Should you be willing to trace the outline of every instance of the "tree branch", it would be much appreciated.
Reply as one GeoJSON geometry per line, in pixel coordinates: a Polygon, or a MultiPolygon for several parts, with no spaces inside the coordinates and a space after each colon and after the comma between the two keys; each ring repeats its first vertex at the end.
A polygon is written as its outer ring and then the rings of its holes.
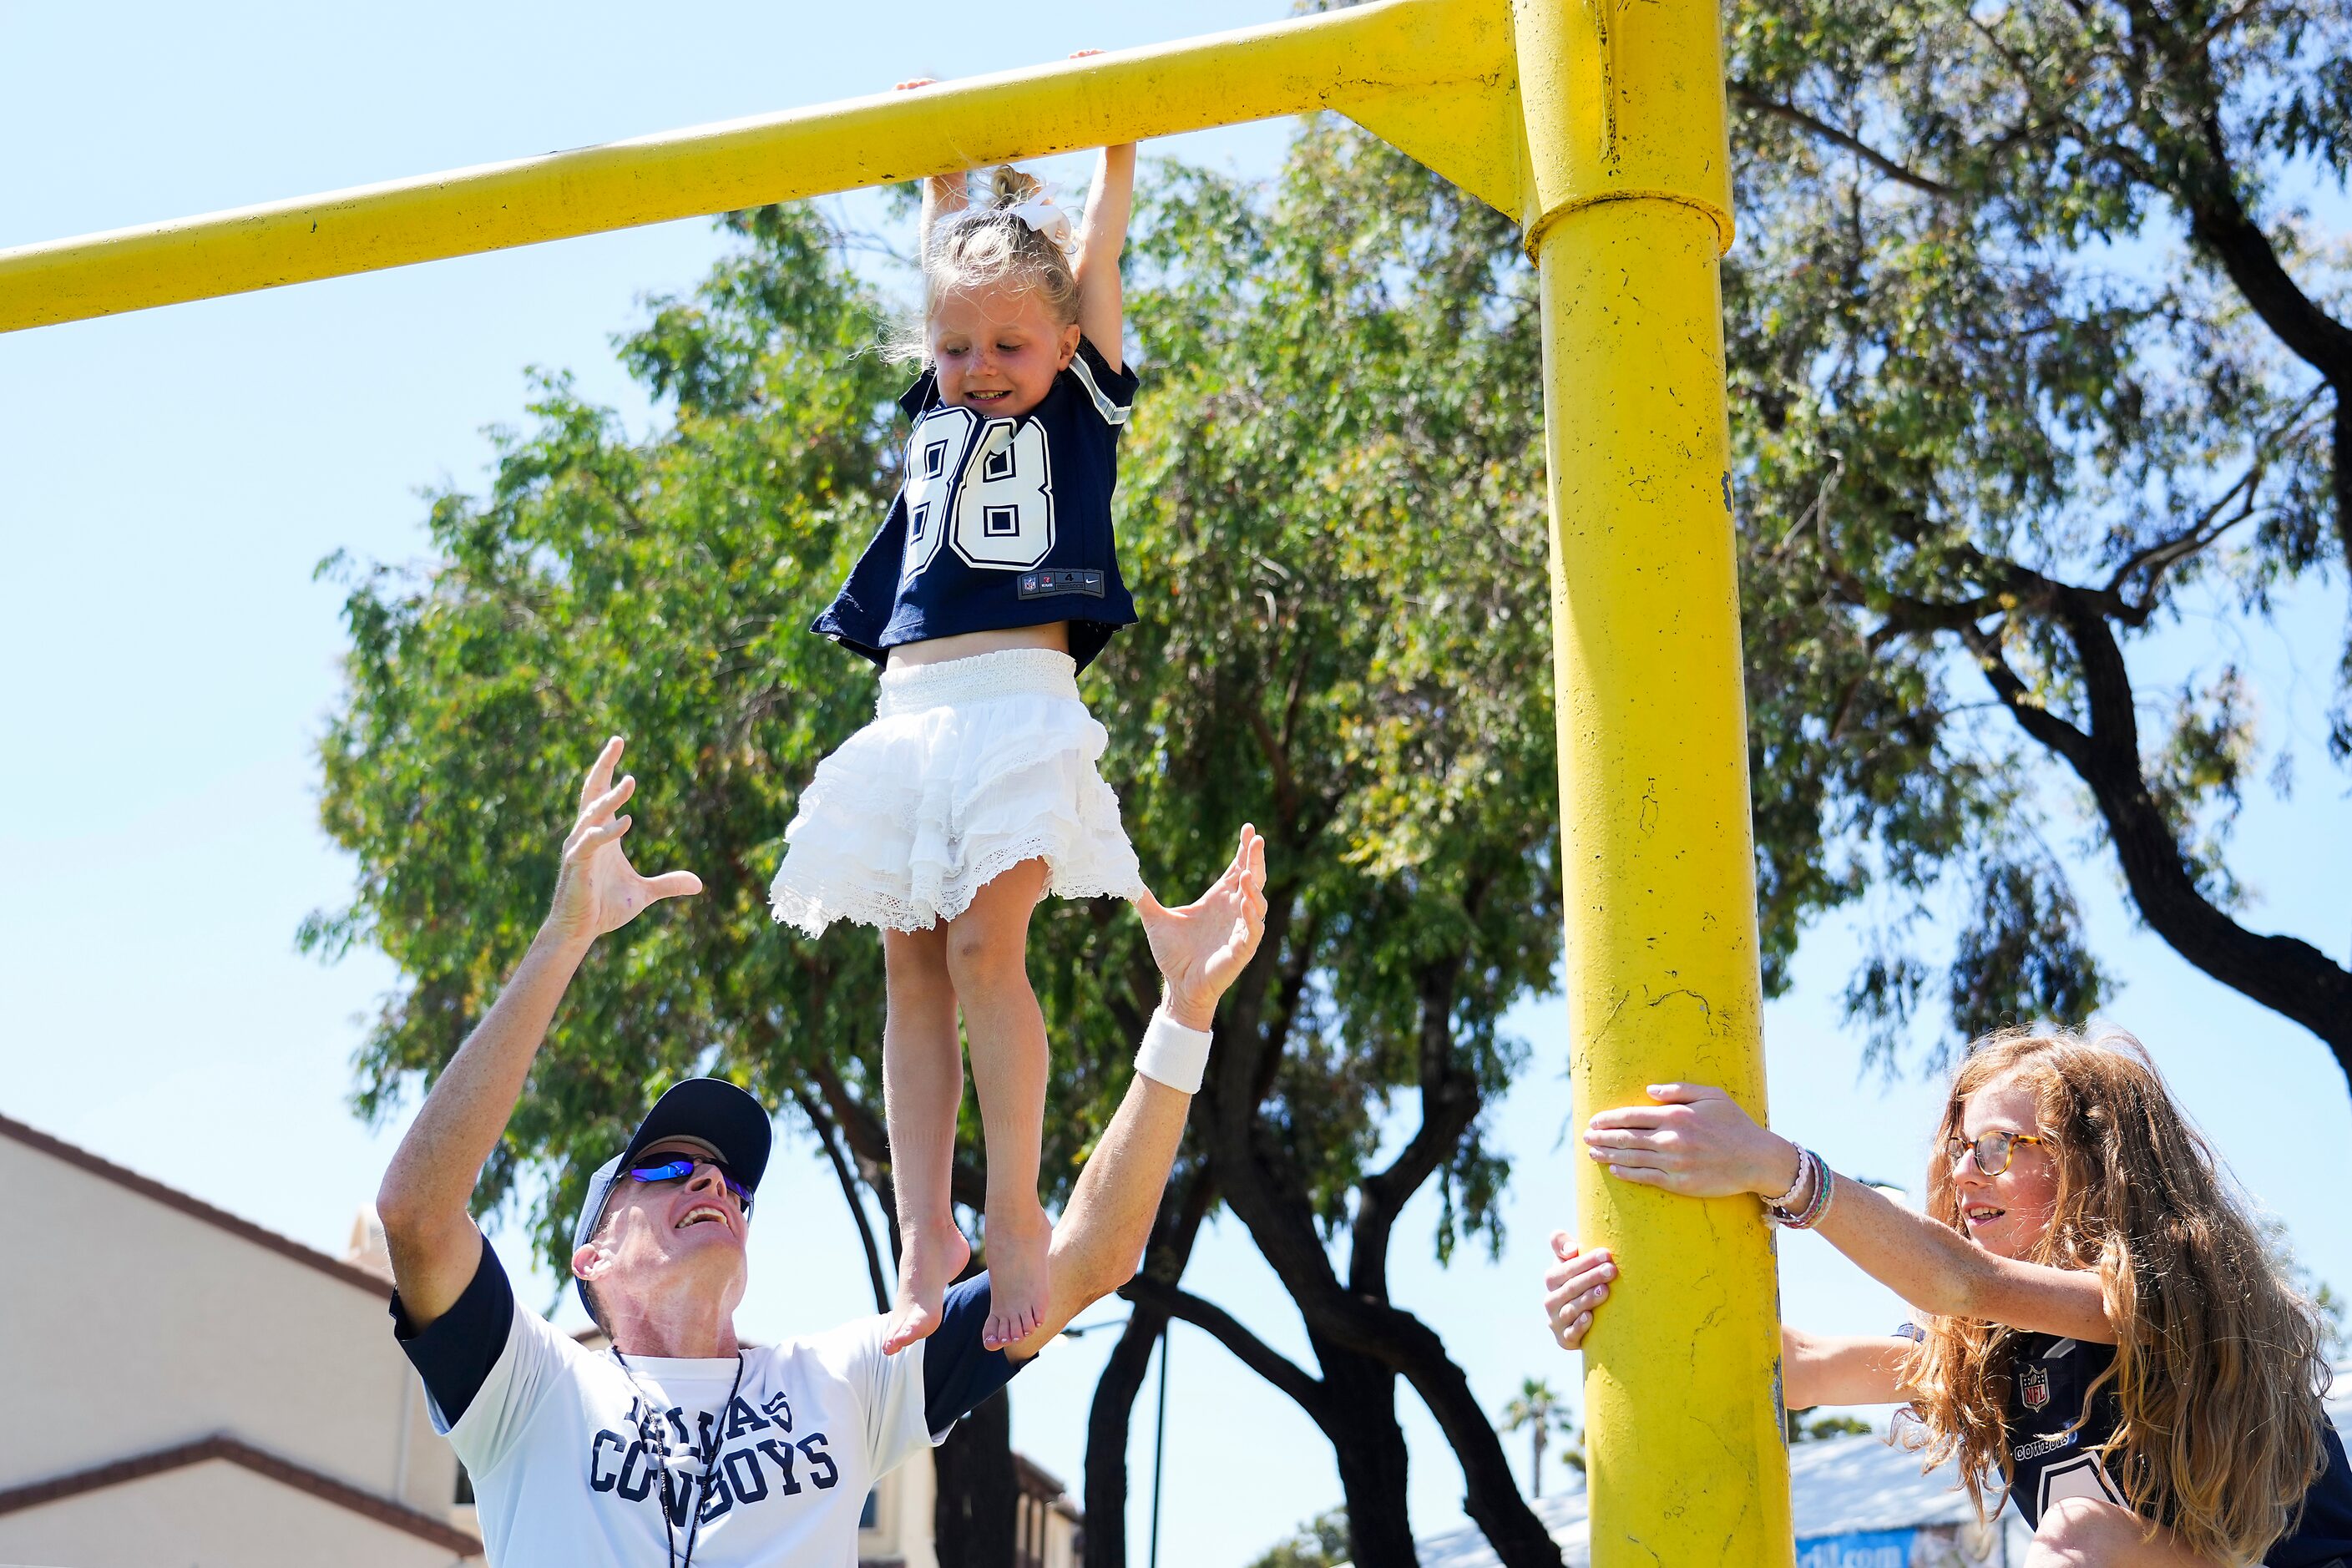
{"type": "Polygon", "coordinates": [[[1975,656],[1997,699],[2032,738],[2074,768],[2078,774],[2089,767],[2090,738],[2071,723],[2052,712],[2035,699],[2027,684],[2008,663],[1997,636],[1972,624],[1958,628],[1964,643],[1975,656]]]}
{"type": "Polygon", "coordinates": [[[2219,117],[2208,114],[2200,128],[2209,167],[2185,173],[2171,193],[2188,210],[2192,237],[2222,266],[2250,306],[2281,342],[2326,378],[2340,397],[2352,394],[2352,329],[2335,320],[2293,279],[2267,236],[2247,212],[2234,186],[2231,159],[2219,117]]]}
{"type": "Polygon", "coordinates": [[[1360,1181],[1350,1253],[1349,1287],[1359,1295],[1385,1301],[1388,1298],[1386,1269],[1393,1227],[1406,1203],[1454,1152],[1483,1106],[1475,1082],[1457,1070],[1452,1036],[1452,1014],[1460,972],[1468,956],[1465,951],[1449,963],[1428,965],[1420,978],[1419,1085],[1422,1123],[1391,1164],[1360,1181]]]}
{"type": "MultiPolygon", "coordinates": [[[[1142,1386],[1153,1348],[1166,1324],[1166,1315],[1139,1305],[1126,1321],[1097,1382],[1089,1408],[1084,1465],[1084,1504],[1087,1514],[1098,1521],[1124,1521],[1129,1499],[1128,1458],[1134,1402],[1142,1386]]],[[[1084,1568],[1127,1568],[1125,1530],[1099,1528],[1084,1533],[1084,1568]]]]}
{"type": "Polygon", "coordinates": [[[878,1247],[868,1216],[864,1210],[858,1183],[840,1146],[837,1127],[821,1101],[803,1089],[793,1090],[795,1101],[817,1133],[822,1146],[833,1168],[857,1229],[866,1257],[877,1313],[889,1311],[894,1295],[881,1262],[878,1247]]]}
{"type": "MultiPolygon", "coordinates": [[[[2268,460],[2260,450],[2239,479],[2189,525],[2135,552],[2114,570],[2104,592],[2126,608],[2122,617],[2134,626],[2144,626],[2157,606],[2155,591],[2165,574],[2174,565],[2199,553],[2252,515],[2268,460]],[[2139,601],[2134,605],[2123,596],[2132,578],[2142,572],[2147,575],[2139,601]],[[2239,502],[2233,515],[2223,516],[2233,501],[2239,502]]],[[[2317,398],[2316,388],[2284,425],[2289,428],[2317,398]]]]}
{"type": "Polygon", "coordinates": [[[2200,51],[2208,50],[2212,43],[2236,29],[2238,26],[2264,5],[2267,0],[2241,0],[2240,4],[2216,19],[2200,34],[2197,43],[2200,51]]]}
{"type": "Polygon", "coordinates": [[[2166,49],[2176,68],[2190,78],[2204,107],[2197,119],[2194,148],[2179,160],[2178,179],[2153,182],[2186,210],[2192,242],[2220,265],[2256,315],[2284,347],[2315,369],[2334,391],[2336,401],[2331,476],[2337,525],[2348,559],[2352,559],[2352,327],[2332,316],[2292,278],[2273,243],[2244,206],[2219,104],[2226,96],[2214,76],[2210,55],[2202,40],[2166,49]]]}
{"type": "Polygon", "coordinates": [[[1441,1337],[1411,1313],[1389,1309],[1396,1342],[1390,1357],[1433,1415],[1463,1465],[1465,1482],[1465,1508],[1505,1563],[1558,1563],[1563,1560],[1559,1549],[1520,1495],[1495,1427],[1470,1386],[1466,1374],[1447,1354],[1441,1337]]]}
{"type": "Polygon", "coordinates": [[[1139,1276],[1120,1289],[1119,1294],[1140,1307],[1149,1308],[1202,1329],[1244,1364],[1296,1402],[1321,1428],[1329,1426],[1331,1413],[1328,1392],[1322,1382],[1268,1346],[1220,1307],[1173,1286],[1139,1276]]]}
{"type": "Polygon", "coordinates": [[[1963,633],[1998,697],[2027,733],[2068,764],[2094,795],[2139,914],[2163,941],[2209,975],[2310,1030],[2327,1045],[2348,1083],[2352,1083],[2352,973],[2299,938],[2250,932],[2205,897],[2143,773],[2134,696],[2126,662],[2095,592],[2059,588],[2053,608],[2075,651],[2090,724],[2085,731],[2042,708],[2006,662],[1994,634],[1972,626],[1963,633]]]}
{"type": "MultiPolygon", "coordinates": [[[[832,1112],[849,1147],[862,1165],[869,1163],[881,1170],[890,1170],[887,1132],[882,1118],[853,1094],[830,1061],[819,1056],[808,1068],[826,1108],[832,1112]]],[[[984,1171],[959,1154],[951,1171],[951,1200],[977,1212],[985,1209],[986,1186],[984,1171]]]]}
{"type": "Polygon", "coordinates": [[[1296,826],[1299,807],[1297,785],[1290,767],[1286,749],[1255,702],[1249,702],[1244,708],[1247,726],[1265,759],[1272,776],[1277,818],[1286,829],[1296,826]]]}
{"type": "Polygon", "coordinates": [[[1774,98],[1743,82],[1730,83],[1730,95],[1738,104],[1789,122],[1810,135],[1847,150],[1892,180],[1940,200],[1950,200],[1958,195],[1953,186],[1916,172],[1847,132],[1788,102],[1774,98]]]}
{"type": "MultiPolygon", "coordinates": [[[[1259,1101],[1255,1088],[1262,1074],[1266,1049],[1264,1028],[1267,990],[1280,965],[1289,960],[1290,939],[1297,912],[1296,888],[1287,882],[1270,883],[1266,892],[1267,914],[1259,950],[1230,994],[1213,1026],[1213,1047],[1202,1096],[1195,1102],[1194,1121],[1216,1130],[1219,1144],[1244,1139],[1259,1101]]],[[[1269,861],[1275,860],[1275,846],[1269,844],[1269,861]]]]}
{"type": "Polygon", "coordinates": [[[1286,943],[1282,972],[1272,987],[1272,1004],[1261,1016],[1260,1060],[1252,1089],[1252,1110],[1263,1105],[1272,1092],[1310,973],[1322,924],[1321,914],[1311,912],[1286,943]]]}
{"type": "MultiPolygon", "coordinates": [[[[1139,1303],[1125,1325],[1100,1377],[1089,1408],[1084,1487],[1086,1508],[1099,1519],[1122,1517],[1127,1502],[1127,1455],[1134,1399],[1140,1390],[1154,1342],[1166,1325],[1168,1313],[1159,1308],[1139,1303]]],[[[1207,1213],[1215,1201],[1215,1185],[1210,1168],[1196,1163],[1188,1173],[1174,1178],[1155,1218],[1136,1279],[1173,1289],[1180,1281],[1207,1213]]],[[[1087,1539],[1085,1568],[1126,1568],[1124,1532],[1103,1530],[1087,1539]]]]}

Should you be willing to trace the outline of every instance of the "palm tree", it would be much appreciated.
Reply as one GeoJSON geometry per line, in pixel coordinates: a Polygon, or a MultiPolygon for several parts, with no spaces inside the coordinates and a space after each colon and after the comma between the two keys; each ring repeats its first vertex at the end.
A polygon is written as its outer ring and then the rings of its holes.
{"type": "Polygon", "coordinates": [[[1531,1377],[1525,1379],[1519,1394],[1507,1405],[1497,1429],[1507,1434],[1524,1426],[1531,1429],[1532,1456],[1531,1475],[1534,1498],[1540,1500],[1543,1456],[1552,1430],[1572,1433],[1570,1415],[1563,1398],[1549,1387],[1546,1380],[1531,1377]]]}

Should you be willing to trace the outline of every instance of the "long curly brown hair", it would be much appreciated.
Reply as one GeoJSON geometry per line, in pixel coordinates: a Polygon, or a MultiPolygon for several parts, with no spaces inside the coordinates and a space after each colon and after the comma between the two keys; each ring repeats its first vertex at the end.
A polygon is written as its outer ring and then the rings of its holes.
{"type": "MultiPolygon", "coordinates": [[[[1978,1041],[1956,1072],[1928,1167],[1927,1213],[1965,1232],[1946,1141],[1961,1134],[1966,1099],[1985,1085],[2013,1077],[2030,1086],[2059,1177],[2052,1223],[2029,1261],[2098,1272],[2117,1349],[2113,1364],[2090,1391],[2116,1394],[2122,1419],[2100,1454],[2141,1519],[2168,1524],[2185,1547],[2231,1563],[2253,1563],[2298,1520],[2304,1496],[2325,1463],[2321,1425],[2329,1373],[2315,1311],[2287,1282],[2234,1183],[2176,1104],[2144,1047],[2120,1031],[2091,1038],[2068,1031],[2011,1030],[1978,1041]]],[[[1942,1318],[1925,1321],[1926,1337],[1906,1354],[1906,1383],[1919,1392],[1906,1409],[1930,1465],[1954,1457],[1980,1513],[1991,1474],[2010,1475],[2003,1416],[2019,1331],[1984,1321],[1942,1318]]]]}

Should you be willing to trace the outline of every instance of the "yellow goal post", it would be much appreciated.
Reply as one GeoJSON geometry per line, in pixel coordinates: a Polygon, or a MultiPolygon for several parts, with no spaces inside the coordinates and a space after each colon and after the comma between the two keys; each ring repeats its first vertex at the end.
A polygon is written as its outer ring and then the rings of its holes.
{"type": "MultiPolygon", "coordinates": [[[[1234,32],[49,243],[0,250],[0,332],[866,187],[952,170],[1321,110],[1345,115],[1518,222],[1540,277],[1571,1079],[1579,1114],[1641,1100],[1647,1084],[1679,1079],[1719,1083],[1759,1119],[1765,1110],[1758,950],[1717,265],[1733,235],[1718,16],[1712,0],[1381,0],[1234,32]]],[[[1792,1564],[1772,1238],[1752,1198],[1695,1203],[1605,1179],[1576,1160],[1580,1240],[1616,1250],[1623,1271],[1583,1353],[1594,1565],[1792,1564]]]]}

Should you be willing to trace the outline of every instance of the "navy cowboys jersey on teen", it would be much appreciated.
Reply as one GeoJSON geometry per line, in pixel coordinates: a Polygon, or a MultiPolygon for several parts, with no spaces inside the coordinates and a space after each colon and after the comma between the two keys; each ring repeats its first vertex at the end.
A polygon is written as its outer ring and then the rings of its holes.
{"type": "Polygon", "coordinates": [[[904,484],[891,510],[837,596],[810,628],[882,663],[893,647],[954,635],[1068,621],[1071,654],[1081,670],[1101,651],[1116,630],[1137,618],[1119,572],[1110,522],[1118,445],[1139,382],[1130,366],[1114,372],[1091,342],[1085,340],[1036,409],[1015,418],[992,418],[941,402],[934,373],[927,369],[899,402],[915,422],[907,447],[904,484]]]}
{"type": "Polygon", "coordinates": [[[2011,1494],[2028,1524],[2035,1524],[2054,1501],[2079,1497],[2122,1504],[2126,1500],[2094,1450],[2114,1434],[2119,1419],[2120,1404],[2112,1384],[2091,1396],[2089,1384],[2114,1361],[2114,1347],[2086,1345],[2074,1340],[2028,1332],[2016,1336],[2006,1426],[2012,1466],[2011,1494]]]}
{"type": "MultiPolygon", "coordinates": [[[[2111,1382],[2092,1394],[2092,1385],[2114,1363],[2116,1348],[2032,1331],[2014,1335],[2010,1394],[2004,1415],[2011,1462],[2010,1495],[2027,1524],[2036,1527],[2052,1506],[2066,1499],[2085,1498],[2128,1507],[2122,1489],[2095,1450],[2113,1436],[2120,1419],[2120,1400],[2111,1382]]],[[[2326,1467],[2305,1496],[2302,1518],[2287,1536],[2273,1543],[2262,1559],[2267,1568],[2352,1568],[2352,1468],[2338,1433],[2323,1422],[2326,1467]]],[[[1906,1338],[1922,1338],[1916,1326],[1907,1323],[1899,1331],[1906,1338]]]]}

